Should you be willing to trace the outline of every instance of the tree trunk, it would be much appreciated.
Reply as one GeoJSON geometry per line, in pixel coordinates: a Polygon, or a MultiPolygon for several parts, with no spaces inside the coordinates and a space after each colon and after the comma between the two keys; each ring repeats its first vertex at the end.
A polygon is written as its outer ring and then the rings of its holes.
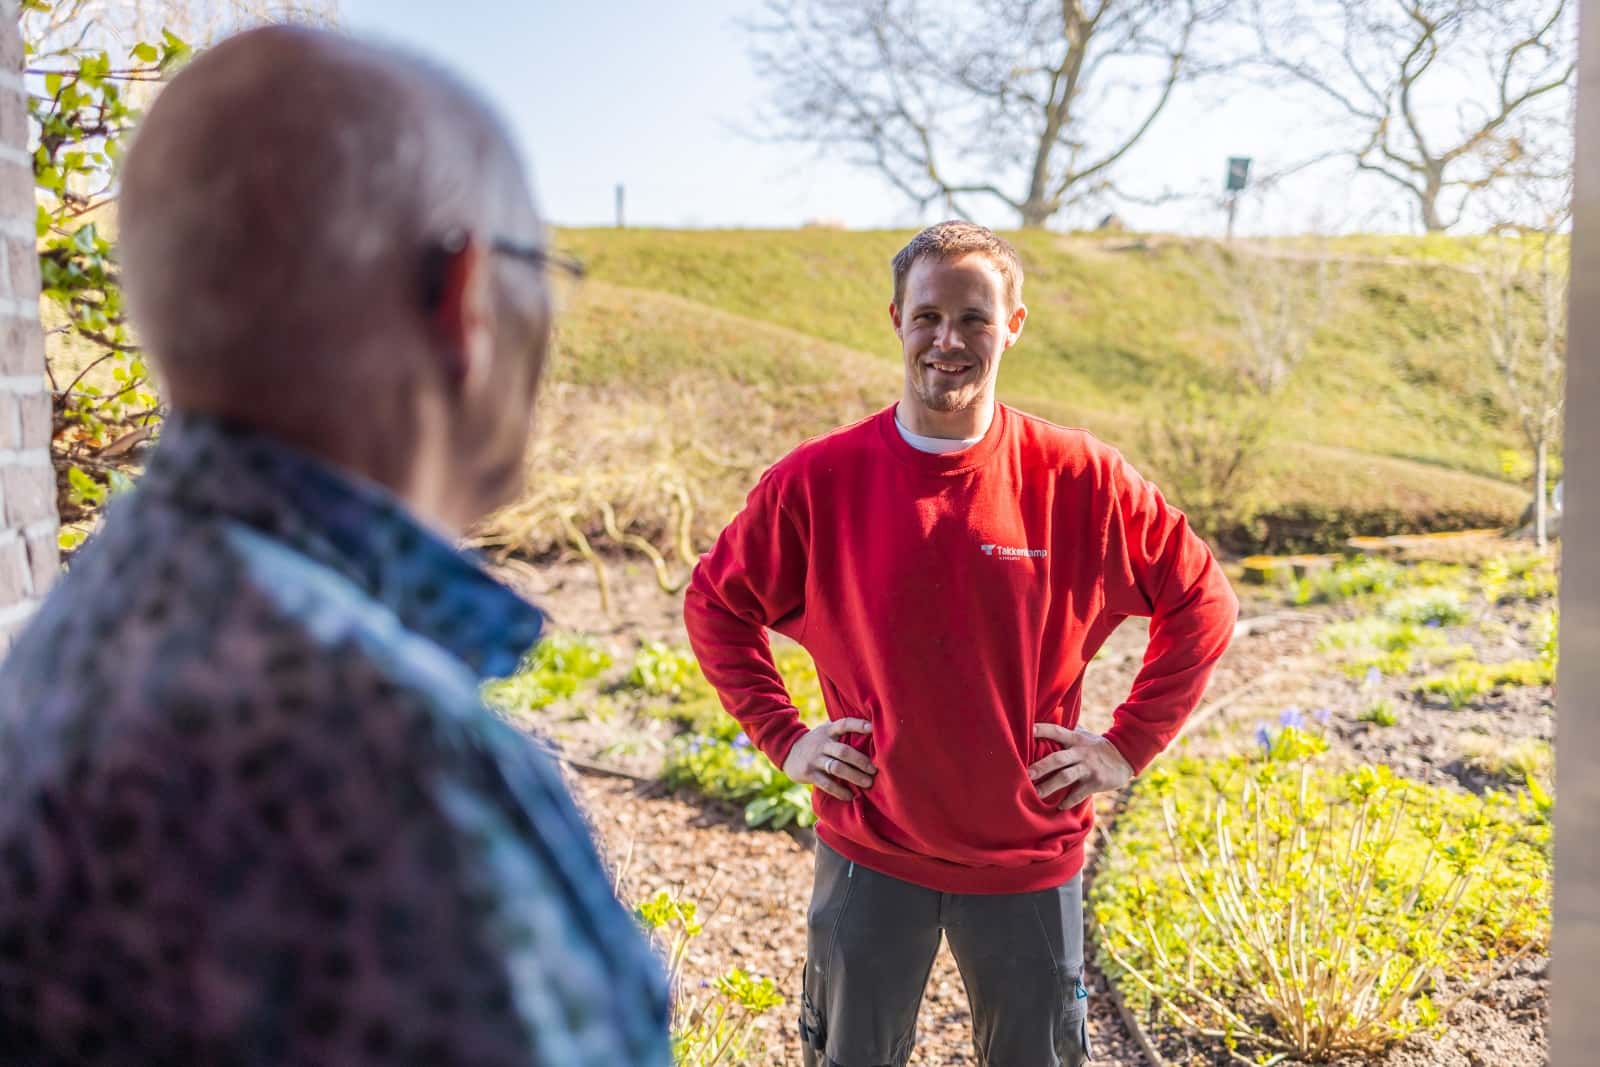
{"type": "Polygon", "coordinates": [[[1445,231],[1448,224],[1444,222],[1439,212],[1439,201],[1443,192],[1443,168],[1430,162],[1420,190],[1416,190],[1421,207],[1424,227],[1427,233],[1436,233],[1445,231]]]}
{"type": "Polygon", "coordinates": [[[1542,437],[1536,447],[1534,518],[1536,545],[1541,551],[1547,547],[1547,461],[1548,445],[1542,437]]]}
{"type": "Polygon", "coordinates": [[[1021,224],[1024,229],[1036,229],[1044,227],[1054,212],[1049,206],[1030,197],[1018,208],[1021,224]]]}
{"type": "Polygon", "coordinates": [[[1447,227],[1439,215],[1438,204],[1439,190],[1429,189],[1419,195],[1422,211],[1422,219],[1426,233],[1437,233],[1445,231],[1447,227]]]}

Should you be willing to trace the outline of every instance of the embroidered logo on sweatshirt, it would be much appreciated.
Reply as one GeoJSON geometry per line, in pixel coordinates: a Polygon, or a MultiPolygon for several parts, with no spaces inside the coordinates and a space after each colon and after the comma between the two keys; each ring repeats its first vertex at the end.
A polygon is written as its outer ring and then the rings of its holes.
{"type": "Polygon", "coordinates": [[[993,558],[1014,559],[1041,558],[1048,558],[1048,549],[1023,548],[993,544],[981,544],[980,548],[986,556],[993,558]]]}

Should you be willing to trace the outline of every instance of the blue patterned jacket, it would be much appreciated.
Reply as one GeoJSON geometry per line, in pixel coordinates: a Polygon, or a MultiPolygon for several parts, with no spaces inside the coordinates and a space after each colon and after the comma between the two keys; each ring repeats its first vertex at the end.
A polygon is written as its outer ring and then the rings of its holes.
{"type": "Polygon", "coordinates": [[[617,900],[584,824],[549,760],[480,702],[481,682],[513,671],[540,634],[541,614],[411,517],[391,496],[260,437],[200,418],[173,418],[137,490],[121,498],[0,667],[0,1049],[4,1063],[605,1065],[669,1064],[664,977],[646,942],[617,900]]]}

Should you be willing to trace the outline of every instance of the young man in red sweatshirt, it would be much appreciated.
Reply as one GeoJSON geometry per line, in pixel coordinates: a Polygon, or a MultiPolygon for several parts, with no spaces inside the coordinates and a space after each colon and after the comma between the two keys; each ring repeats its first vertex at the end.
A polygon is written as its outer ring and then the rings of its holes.
{"type": "Polygon", "coordinates": [[[894,258],[890,317],[906,363],[900,402],[857,424],[804,443],[768,470],[695,573],[684,605],[688,631],[701,667],[752,741],[793,779],[813,784],[819,839],[801,1017],[805,1062],[813,1067],[903,1065],[910,1055],[921,996],[942,935],[948,939],[971,1001],[978,1061],[987,1067],[1074,1067],[1087,1061],[1081,870],[1094,793],[1120,788],[1168,745],[1194,707],[1231,636],[1238,603],[1211,554],[1177,511],[1114,450],[1083,431],[1058,427],[995,402],[1000,359],[1023,331],[1022,266],[1009,243],[976,224],[948,221],[925,230],[894,258]],[[1131,615],[1150,616],[1150,646],[1130,694],[1104,736],[1079,728],[1083,670],[1111,632],[1131,615]],[[831,721],[812,730],[802,723],[770,655],[768,627],[801,643],[814,659],[831,721]]]}

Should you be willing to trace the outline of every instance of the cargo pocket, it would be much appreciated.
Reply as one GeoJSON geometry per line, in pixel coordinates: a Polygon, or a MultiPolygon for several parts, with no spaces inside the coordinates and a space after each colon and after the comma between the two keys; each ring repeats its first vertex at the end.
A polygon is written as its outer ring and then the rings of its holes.
{"type": "Polygon", "coordinates": [[[814,989],[811,964],[808,958],[805,964],[799,1025],[806,1064],[823,1063],[827,1039],[826,1022],[817,1006],[817,1002],[822,999],[819,990],[814,989]]]}
{"type": "Polygon", "coordinates": [[[1057,1044],[1057,1055],[1062,1067],[1083,1067],[1088,1061],[1092,1053],[1087,1025],[1087,1003],[1088,993],[1080,975],[1070,977],[1065,983],[1064,1014],[1057,1044]]]}

